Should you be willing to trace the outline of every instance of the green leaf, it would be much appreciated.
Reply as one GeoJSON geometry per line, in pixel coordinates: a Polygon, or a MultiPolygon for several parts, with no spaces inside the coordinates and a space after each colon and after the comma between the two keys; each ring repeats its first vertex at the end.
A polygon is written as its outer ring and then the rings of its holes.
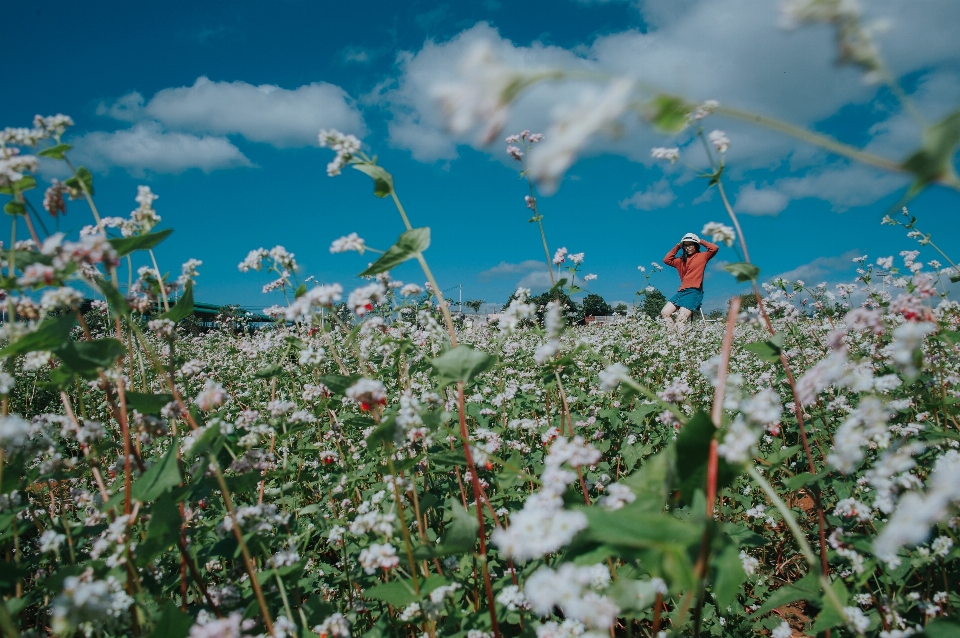
{"type": "Polygon", "coordinates": [[[953,174],[952,158],[955,150],[960,140],[960,110],[951,113],[938,122],[928,127],[923,131],[921,148],[915,152],[903,162],[903,168],[916,176],[916,180],[910,190],[911,194],[917,192],[925,185],[953,174]]]}
{"type": "Polygon", "coordinates": [[[458,382],[467,382],[493,366],[497,360],[492,356],[476,350],[467,345],[459,345],[440,356],[431,360],[431,365],[436,369],[441,387],[458,382]]]}
{"type": "Polygon", "coordinates": [[[680,98],[668,95],[657,95],[647,107],[647,119],[658,129],[667,133],[676,133],[681,131],[689,125],[688,115],[691,109],[690,105],[680,98]]]}
{"type": "Polygon", "coordinates": [[[404,607],[423,598],[432,591],[448,583],[445,578],[435,575],[419,582],[420,588],[419,594],[415,593],[412,580],[408,579],[399,579],[367,589],[363,593],[365,597],[380,600],[396,607],[404,607]]]}
{"type": "Polygon", "coordinates": [[[735,262],[723,266],[723,269],[732,274],[736,277],[738,282],[755,281],[759,275],[760,269],[756,266],[752,264],[744,262],[735,262]]]}
{"type": "Polygon", "coordinates": [[[157,394],[130,392],[125,392],[125,399],[128,407],[136,410],[142,414],[149,415],[159,415],[163,407],[173,401],[173,396],[169,394],[157,394]]]}
{"type": "Polygon", "coordinates": [[[95,340],[78,342],[68,341],[64,343],[54,352],[69,369],[87,378],[97,377],[99,370],[109,368],[116,364],[118,359],[126,355],[126,349],[121,342],[113,338],[104,338],[95,340]]]}
{"type": "Polygon", "coordinates": [[[151,249],[156,246],[169,236],[173,231],[173,229],[166,229],[166,230],[128,237],[108,239],[108,241],[117,252],[118,256],[123,256],[138,250],[146,250],[151,249]]]}
{"type": "Polygon", "coordinates": [[[184,455],[184,459],[190,461],[202,455],[212,451],[214,454],[218,452],[223,440],[219,426],[214,425],[206,428],[199,438],[184,455]]]}
{"type": "Polygon", "coordinates": [[[71,371],[66,365],[61,365],[50,372],[49,381],[39,383],[39,385],[46,388],[57,392],[67,390],[74,385],[76,378],[76,374],[71,371]]]}
{"type": "Polygon", "coordinates": [[[790,603],[802,600],[817,602],[820,597],[820,586],[819,581],[815,573],[811,572],[792,584],[782,586],[776,590],[753,615],[758,616],[765,614],[774,609],[790,603]]]}
{"type": "Polygon", "coordinates": [[[943,618],[937,618],[925,626],[922,634],[929,638],[960,638],[960,624],[949,619],[943,618]]]}
{"type": "Polygon", "coordinates": [[[479,523],[475,515],[470,514],[460,503],[454,502],[450,511],[452,520],[446,527],[440,543],[433,554],[438,557],[453,554],[457,555],[472,552],[475,546],[478,536],[479,523]]]}
{"type": "Polygon", "coordinates": [[[165,604],[160,618],[154,630],[148,638],[187,638],[193,625],[193,619],[189,616],[181,612],[177,604],[171,600],[165,604]]]}
{"type": "Polygon", "coordinates": [[[177,543],[180,535],[180,530],[182,521],[177,503],[171,494],[167,492],[160,496],[150,510],[150,519],[147,530],[147,536],[145,540],[137,545],[135,556],[137,563],[142,566],[149,564],[153,559],[177,543]]]}
{"type": "Polygon", "coordinates": [[[282,367],[278,364],[270,364],[254,372],[254,376],[258,378],[270,378],[280,376],[284,371],[282,367]]]}
{"type": "Polygon", "coordinates": [[[768,541],[745,526],[727,522],[722,524],[722,529],[729,538],[740,547],[746,546],[751,547],[760,547],[767,544],[768,541]]]}
{"type": "Polygon", "coordinates": [[[353,385],[360,377],[359,375],[348,376],[336,374],[330,374],[319,377],[318,381],[328,388],[332,394],[343,395],[346,389],[353,385]]]}
{"type": "Polygon", "coordinates": [[[81,165],[76,171],[76,175],[65,180],[64,184],[68,189],[81,191],[84,190],[81,185],[81,184],[86,187],[86,191],[90,196],[94,195],[93,181],[93,177],[90,171],[81,165]]]}
{"type": "Polygon", "coordinates": [[[4,207],[4,212],[10,215],[26,215],[27,211],[26,206],[22,202],[13,200],[6,203],[4,207]]]}
{"type": "Polygon", "coordinates": [[[396,432],[397,425],[395,416],[391,416],[385,419],[366,437],[367,449],[374,449],[381,444],[388,444],[393,443],[396,432]]]}
{"type": "Polygon", "coordinates": [[[758,355],[762,360],[773,363],[779,362],[784,342],[784,337],[782,333],[778,333],[768,340],[761,342],[754,342],[744,345],[744,349],[752,352],[758,355]]]}
{"type": "Polygon", "coordinates": [[[10,186],[0,187],[0,194],[13,195],[17,192],[24,192],[32,189],[36,187],[36,181],[34,177],[29,175],[26,175],[10,186]]]}
{"type": "MultiPolygon", "coordinates": [[[[845,619],[837,609],[824,598],[824,605],[822,610],[811,629],[812,633],[816,634],[844,623],[845,619]]],[[[848,597],[848,593],[845,586],[839,578],[831,583],[831,588],[842,605],[845,605],[848,597]]]]}
{"type": "Polygon", "coordinates": [[[56,319],[50,318],[44,320],[36,331],[27,334],[0,351],[0,357],[5,357],[37,351],[54,351],[63,346],[64,343],[71,341],[71,330],[77,318],[72,313],[56,319]]]}
{"type": "MultiPolygon", "coordinates": [[[[152,466],[139,478],[132,485],[132,497],[136,500],[147,503],[156,499],[168,489],[175,487],[182,482],[177,462],[176,454],[179,443],[177,437],[173,437],[168,451],[159,462],[152,466]]],[[[214,426],[212,429],[217,430],[214,426]]]]}
{"type": "Polygon", "coordinates": [[[358,276],[370,276],[385,272],[406,261],[417,256],[430,246],[430,227],[422,227],[409,230],[400,235],[396,243],[392,246],[375,262],[358,276]]]}
{"type": "Polygon", "coordinates": [[[130,308],[126,300],[123,296],[106,278],[96,281],[96,285],[104,295],[107,301],[109,308],[114,312],[115,316],[128,317],[130,314],[130,308]]]}
{"type": "Polygon", "coordinates": [[[588,508],[581,510],[588,517],[589,525],[585,533],[590,539],[619,547],[641,549],[655,548],[660,549],[670,546],[685,546],[698,542],[702,531],[694,524],[664,513],[648,511],[634,506],[628,506],[611,512],[594,508],[588,508]]]}
{"type": "Polygon", "coordinates": [[[799,451],[803,447],[800,445],[794,445],[782,450],[778,450],[765,459],[770,465],[774,466],[778,465],[783,461],[790,458],[799,451]]]}
{"type": "Polygon", "coordinates": [[[381,167],[373,164],[353,164],[352,167],[357,170],[370,176],[374,182],[374,194],[378,197],[384,198],[392,194],[394,186],[392,175],[381,167]]]}
{"type": "Polygon", "coordinates": [[[735,601],[747,576],[743,569],[742,562],[739,555],[739,548],[730,542],[720,553],[714,561],[715,575],[714,579],[713,594],[717,604],[721,609],[726,607],[735,601]]]}
{"type": "Polygon", "coordinates": [[[814,483],[820,480],[826,476],[829,472],[826,471],[815,474],[808,472],[804,472],[783,480],[783,484],[787,490],[794,491],[800,488],[814,483]]]}
{"type": "Polygon", "coordinates": [[[168,311],[159,316],[160,318],[169,320],[174,322],[178,322],[191,315],[194,310],[194,302],[193,285],[190,280],[185,285],[183,294],[174,306],[168,311]]]}
{"type": "MultiPolygon", "coordinates": [[[[717,430],[709,416],[699,410],[679,431],[675,442],[677,473],[682,496],[688,503],[692,501],[697,489],[705,491],[710,444],[716,434],[717,430]]],[[[730,465],[720,457],[718,464],[717,489],[730,485],[739,472],[739,468],[730,465]]]]}
{"type": "Polygon", "coordinates": [[[295,299],[299,299],[301,297],[307,292],[307,288],[305,283],[301,283],[299,287],[295,290],[295,299]]]}
{"type": "Polygon", "coordinates": [[[63,159],[66,152],[72,149],[72,146],[67,144],[59,144],[57,145],[38,152],[39,156],[55,159],[63,159]]]}
{"type": "MultiPolygon", "coordinates": [[[[26,250],[14,250],[14,260],[15,266],[22,269],[32,264],[39,263],[47,265],[52,265],[53,261],[53,257],[49,255],[45,255],[38,252],[26,250]]],[[[4,258],[10,253],[3,251],[4,258]]]]}

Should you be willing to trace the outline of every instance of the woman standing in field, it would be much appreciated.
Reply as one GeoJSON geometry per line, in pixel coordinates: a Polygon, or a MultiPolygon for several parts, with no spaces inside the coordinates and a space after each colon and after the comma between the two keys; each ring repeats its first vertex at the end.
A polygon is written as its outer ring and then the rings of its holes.
{"type": "Polygon", "coordinates": [[[719,249],[717,245],[701,239],[694,233],[687,233],[667,254],[662,263],[677,269],[681,279],[679,290],[665,305],[661,312],[661,316],[670,327],[674,325],[673,314],[677,312],[677,323],[684,324],[692,313],[700,309],[703,298],[703,284],[704,272],[708,261],[716,255],[719,249]],[[701,247],[705,247],[707,252],[701,252],[701,247]]]}

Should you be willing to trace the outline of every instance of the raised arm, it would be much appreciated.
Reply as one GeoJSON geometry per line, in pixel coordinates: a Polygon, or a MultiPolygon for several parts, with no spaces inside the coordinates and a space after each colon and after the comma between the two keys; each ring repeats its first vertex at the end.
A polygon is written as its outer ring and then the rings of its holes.
{"type": "Polygon", "coordinates": [[[719,247],[718,245],[705,240],[701,239],[700,243],[707,249],[706,258],[708,262],[711,259],[718,253],[719,247]]]}
{"type": "Polygon", "coordinates": [[[672,267],[676,267],[674,262],[678,261],[676,255],[680,247],[680,243],[678,243],[670,250],[664,258],[663,261],[664,264],[672,267]]]}

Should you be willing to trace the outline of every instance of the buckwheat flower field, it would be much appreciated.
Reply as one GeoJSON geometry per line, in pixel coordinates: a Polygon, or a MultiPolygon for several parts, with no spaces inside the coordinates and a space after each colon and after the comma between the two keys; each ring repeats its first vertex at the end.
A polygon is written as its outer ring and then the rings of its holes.
{"type": "MultiPolygon", "coordinates": [[[[858,278],[836,286],[762,277],[724,189],[726,154],[738,139],[706,124],[718,114],[756,122],[857,161],[914,177],[911,195],[927,188],[959,188],[951,159],[960,137],[957,113],[926,129],[915,154],[900,163],[712,101],[694,103],[623,78],[515,69],[481,42],[466,52],[459,79],[438,86],[434,97],[453,129],[501,141],[525,177],[555,300],[540,303],[521,287],[496,319],[484,324],[453,314],[428,263],[431,235],[402,204],[392,175],[351,132],[320,130],[316,179],[337,179],[351,168],[371,178],[375,195],[396,204],[398,240],[380,251],[357,234],[327,239],[330,253],[375,253],[360,281],[320,284],[284,246],[236,247],[239,271],[270,273],[268,322],[224,309],[210,330],[195,322],[193,286],[204,265],[193,258],[167,276],[152,250],[167,238],[161,196],[141,185],[127,217],[97,208],[93,173],[70,162],[70,118],[59,114],[0,132],[0,186],[14,241],[2,246],[0,473],[0,628],[4,636],[345,637],[594,638],[609,636],[957,636],[960,599],[960,307],[947,293],[960,274],[951,260],[920,262],[916,246],[940,249],[909,208],[897,206],[882,223],[906,231],[899,255],[856,257],[858,278]],[[755,306],[733,297],[723,318],[676,325],[633,311],[602,325],[576,325],[560,301],[593,279],[588,256],[551,245],[537,193],[549,194],[591,139],[636,116],[686,142],[652,149],[654,159],[701,165],[729,218],[707,224],[702,234],[736,251],[740,260],[723,268],[755,290],[755,306]],[[579,102],[563,106],[543,134],[501,130],[517,95],[539,82],[591,81],[579,102]],[[32,200],[40,200],[47,213],[90,217],[74,235],[41,232],[32,200]],[[61,161],[71,177],[39,186],[38,157],[61,161]],[[425,281],[399,282],[389,272],[409,259],[419,263],[425,281]]],[[[787,2],[793,25],[816,20],[835,25],[844,61],[889,81],[852,2],[787,2]]]]}

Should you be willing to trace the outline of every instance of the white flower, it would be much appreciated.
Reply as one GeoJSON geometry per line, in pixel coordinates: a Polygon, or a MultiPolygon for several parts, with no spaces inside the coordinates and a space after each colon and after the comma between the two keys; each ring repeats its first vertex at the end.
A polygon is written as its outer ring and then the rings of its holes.
{"type": "Polygon", "coordinates": [[[351,638],[350,627],[348,619],[342,613],[335,613],[328,617],[319,625],[313,628],[314,632],[327,638],[351,638]]]}
{"type": "Polygon", "coordinates": [[[926,336],[936,331],[936,324],[929,322],[917,322],[907,321],[893,331],[893,340],[890,346],[891,357],[895,365],[908,377],[916,376],[919,371],[916,364],[915,355],[920,349],[926,336]]]}
{"type": "Polygon", "coordinates": [[[731,141],[726,137],[724,132],[719,130],[714,130],[708,135],[708,139],[717,151],[722,154],[728,150],[731,141]]]}
{"type": "Polygon", "coordinates": [[[360,149],[360,143],[359,139],[352,135],[346,135],[336,130],[321,130],[318,136],[320,146],[330,148],[336,152],[335,158],[327,165],[327,174],[332,177],[340,174],[342,169],[360,149]]]}
{"type": "Polygon", "coordinates": [[[263,259],[269,255],[269,252],[263,248],[258,248],[260,249],[251,250],[243,261],[238,265],[238,269],[242,272],[248,272],[251,270],[261,271],[263,259]]]}
{"type": "Polygon", "coordinates": [[[558,248],[554,255],[552,260],[555,265],[559,265],[565,261],[568,251],[566,247],[558,248]]]}
{"type": "Polygon", "coordinates": [[[949,450],[937,459],[928,482],[926,493],[910,492],[904,495],[886,525],[874,541],[873,547],[875,555],[886,561],[894,557],[901,547],[915,545],[925,540],[928,536],[930,527],[949,516],[951,504],[960,500],[960,452],[949,450]]]}
{"type": "Polygon", "coordinates": [[[39,548],[41,553],[57,552],[66,539],[65,535],[57,533],[56,531],[48,529],[43,532],[39,539],[39,548]]]}
{"type": "Polygon", "coordinates": [[[378,303],[384,299],[386,292],[385,286],[378,282],[374,282],[370,284],[354,290],[348,297],[348,305],[354,313],[359,316],[363,316],[372,309],[378,303]]]}
{"type": "Polygon", "coordinates": [[[636,501],[636,496],[632,490],[628,487],[619,483],[612,483],[606,487],[604,496],[600,500],[600,505],[609,510],[616,510],[621,508],[626,504],[636,501]]]}
{"type": "Polygon", "coordinates": [[[400,290],[400,294],[405,297],[409,297],[418,296],[423,293],[423,288],[416,284],[405,284],[400,290]]]}
{"type": "Polygon", "coordinates": [[[709,236],[713,242],[721,242],[729,247],[732,246],[735,240],[735,233],[733,228],[717,222],[710,222],[705,224],[701,232],[702,235],[709,236]]]}
{"type": "Polygon", "coordinates": [[[679,159],[679,148],[675,147],[670,148],[662,147],[655,147],[651,149],[651,157],[655,159],[669,160],[672,165],[679,159]]]}
{"type": "Polygon", "coordinates": [[[862,634],[870,626],[870,620],[859,607],[847,606],[849,607],[844,607],[843,612],[847,625],[858,633],[862,634]]]}
{"type": "Polygon", "coordinates": [[[583,277],[584,282],[596,280],[598,275],[594,274],[588,274],[583,277]]]}
{"type": "Polygon", "coordinates": [[[598,594],[595,590],[606,586],[610,581],[609,569],[603,564],[583,567],[579,567],[569,563],[563,563],[557,571],[546,567],[540,569],[528,578],[524,587],[524,591],[534,611],[543,616],[549,615],[555,607],[560,607],[563,611],[565,618],[579,621],[588,627],[607,630],[613,623],[621,610],[610,598],[598,594]]]}
{"type": "Polygon", "coordinates": [[[865,522],[871,520],[872,516],[872,509],[868,506],[854,498],[846,498],[839,501],[835,507],[833,514],[840,517],[847,518],[854,518],[860,522],[865,522]]]}
{"type": "Polygon", "coordinates": [[[209,378],[205,384],[203,391],[196,397],[195,402],[198,407],[202,410],[207,411],[211,410],[223,404],[227,397],[225,389],[213,380],[209,378]]]}
{"type": "Polygon", "coordinates": [[[532,178],[539,182],[543,191],[548,194],[556,190],[557,181],[572,164],[576,156],[595,134],[606,129],[610,129],[627,108],[634,89],[634,81],[624,78],[612,80],[601,92],[592,87],[585,89],[577,107],[563,106],[556,114],[545,141],[530,152],[528,164],[528,171],[532,178]]]}
{"type": "Polygon", "coordinates": [[[360,238],[356,232],[354,232],[333,241],[330,247],[330,253],[340,253],[348,251],[357,251],[362,255],[366,248],[364,239],[360,238]]]}
{"type": "Polygon", "coordinates": [[[228,617],[220,618],[198,617],[197,623],[192,626],[189,633],[188,638],[241,638],[241,630],[242,614],[239,612],[232,612],[228,617]]]}
{"type": "Polygon", "coordinates": [[[725,433],[723,440],[717,448],[718,453],[729,463],[734,464],[744,463],[750,459],[750,452],[759,439],[759,432],[755,430],[738,415],[725,433]]]}
{"type": "Polygon", "coordinates": [[[399,559],[396,555],[396,549],[388,543],[384,544],[378,544],[374,543],[359,552],[358,561],[367,574],[373,574],[379,569],[387,570],[391,569],[399,564],[399,559]]]}
{"type": "Polygon", "coordinates": [[[773,629],[771,634],[771,638],[789,638],[793,635],[793,631],[790,625],[786,621],[782,621],[780,625],[773,629]]]}
{"type": "Polygon", "coordinates": [[[371,409],[375,405],[384,405],[386,402],[386,390],[383,384],[379,381],[366,378],[361,378],[353,385],[346,390],[345,395],[360,405],[362,409],[367,410],[371,409]]]}
{"type": "Polygon", "coordinates": [[[630,379],[628,368],[621,363],[615,363],[608,366],[599,374],[602,391],[611,392],[616,389],[621,382],[626,379],[630,379]]]}
{"type": "Polygon", "coordinates": [[[483,124],[484,128],[480,141],[486,145],[497,136],[504,125],[511,96],[507,91],[524,75],[502,62],[496,54],[491,43],[485,40],[479,40],[471,45],[464,54],[459,65],[460,81],[440,84],[433,87],[432,96],[439,104],[448,128],[454,133],[463,135],[483,124]]]}
{"type": "Polygon", "coordinates": [[[181,286],[185,286],[187,282],[191,282],[199,275],[197,268],[204,263],[200,260],[191,258],[181,266],[181,274],[177,281],[181,286]]]}
{"type": "Polygon", "coordinates": [[[313,348],[311,346],[300,351],[299,360],[300,365],[315,367],[320,365],[325,358],[325,350],[321,347],[313,348]]]}
{"type": "Polygon", "coordinates": [[[751,556],[744,551],[740,551],[739,555],[744,572],[749,576],[754,575],[759,564],[759,560],[751,556]]]}

